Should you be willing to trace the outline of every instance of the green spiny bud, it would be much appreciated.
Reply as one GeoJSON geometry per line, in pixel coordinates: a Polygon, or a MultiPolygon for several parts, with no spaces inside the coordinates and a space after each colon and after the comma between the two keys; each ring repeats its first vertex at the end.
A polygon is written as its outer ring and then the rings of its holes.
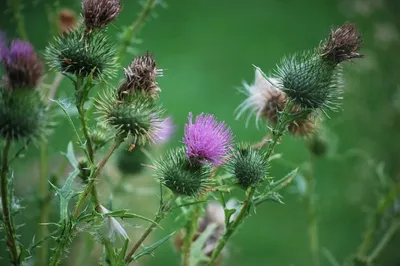
{"type": "Polygon", "coordinates": [[[177,195],[191,196],[195,197],[199,196],[205,192],[209,186],[209,178],[211,173],[211,169],[209,165],[205,165],[195,162],[191,162],[186,155],[185,149],[181,148],[180,149],[170,150],[165,156],[155,163],[158,178],[161,183],[173,191],[177,195]]]}
{"type": "Polygon", "coordinates": [[[230,161],[228,162],[227,166],[228,170],[236,179],[238,185],[244,189],[255,186],[267,176],[268,172],[268,161],[262,153],[258,150],[253,149],[251,146],[242,144],[235,150],[230,161]]]}
{"type": "Polygon", "coordinates": [[[116,64],[115,50],[112,44],[108,40],[103,31],[85,32],[83,27],[82,27],[68,34],[56,37],[54,42],[47,47],[45,56],[51,68],[57,71],[78,76],[86,77],[91,75],[96,79],[102,79],[112,77],[115,71],[114,68],[116,64]]]}
{"type": "Polygon", "coordinates": [[[7,89],[0,89],[0,136],[4,138],[16,141],[22,139],[29,139],[33,141],[38,141],[44,139],[49,133],[51,126],[50,117],[48,107],[39,91],[29,89],[25,90],[16,90],[12,91],[7,89]]]}
{"type": "Polygon", "coordinates": [[[122,101],[118,100],[116,91],[104,94],[104,96],[96,101],[98,111],[102,116],[100,119],[108,126],[115,129],[120,137],[125,138],[130,137],[132,143],[138,145],[144,145],[150,141],[154,141],[156,137],[156,131],[160,122],[161,110],[152,99],[140,93],[126,95],[122,101]]]}
{"type": "Polygon", "coordinates": [[[148,158],[146,155],[145,150],[149,148],[147,145],[143,147],[139,146],[135,146],[133,150],[125,149],[120,149],[120,151],[118,155],[117,162],[118,169],[124,174],[129,175],[139,174],[145,167],[143,166],[148,162],[148,158]]]}
{"type": "Polygon", "coordinates": [[[277,85],[293,102],[301,108],[308,109],[335,109],[342,93],[341,86],[340,71],[337,70],[335,65],[329,63],[321,58],[316,50],[300,53],[292,56],[284,58],[278,66],[277,76],[279,80],[277,85]]]}
{"type": "Polygon", "coordinates": [[[111,136],[111,135],[107,127],[102,123],[98,123],[96,127],[92,130],[89,133],[89,135],[93,145],[95,146],[95,149],[98,149],[102,147],[110,140],[111,136]]]}
{"type": "Polygon", "coordinates": [[[86,158],[80,158],[79,160],[78,158],[78,162],[79,174],[78,175],[81,180],[85,183],[87,183],[89,179],[91,172],[89,164],[86,158]]]}

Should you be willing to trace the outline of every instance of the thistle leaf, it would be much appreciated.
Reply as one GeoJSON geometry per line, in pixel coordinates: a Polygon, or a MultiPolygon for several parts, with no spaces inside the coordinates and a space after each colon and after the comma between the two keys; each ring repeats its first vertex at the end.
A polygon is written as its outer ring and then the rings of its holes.
{"type": "Polygon", "coordinates": [[[165,242],[169,240],[175,233],[176,232],[172,232],[172,233],[168,235],[151,245],[147,247],[144,247],[138,254],[133,257],[132,256],[131,262],[133,259],[133,261],[137,260],[143,256],[148,255],[152,255],[155,250],[161,245],[165,242]]]}

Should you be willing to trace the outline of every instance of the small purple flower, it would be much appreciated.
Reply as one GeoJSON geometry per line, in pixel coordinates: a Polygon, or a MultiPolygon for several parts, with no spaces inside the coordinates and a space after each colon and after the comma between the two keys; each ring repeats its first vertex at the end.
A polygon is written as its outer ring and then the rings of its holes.
{"type": "Polygon", "coordinates": [[[6,84],[12,89],[24,87],[27,88],[32,88],[36,86],[39,82],[43,71],[43,66],[33,48],[31,44],[27,42],[20,40],[16,40],[11,43],[10,49],[0,44],[1,54],[1,62],[3,63],[6,73],[6,84]]]}
{"type": "Polygon", "coordinates": [[[192,113],[189,113],[189,123],[185,125],[185,129],[183,141],[186,146],[186,150],[188,158],[194,158],[202,163],[207,162],[217,165],[221,165],[223,163],[223,159],[232,147],[231,140],[232,142],[232,132],[225,122],[218,123],[215,119],[213,115],[207,114],[201,114],[197,116],[194,123],[192,121],[192,113]]]}
{"type": "Polygon", "coordinates": [[[168,117],[163,120],[157,122],[153,125],[156,129],[154,132],[154,137],[153,139],[156,144],[163,144],[169,141],[175,131],[175,125],[171,117],[168,117]]]}

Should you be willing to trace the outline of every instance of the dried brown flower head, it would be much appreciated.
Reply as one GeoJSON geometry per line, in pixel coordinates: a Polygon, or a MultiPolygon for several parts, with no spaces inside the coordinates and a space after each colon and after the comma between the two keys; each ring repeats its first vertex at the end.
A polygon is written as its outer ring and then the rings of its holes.
{"type": "Polygon", "coordinates": [[[149,95],[153,97],[157,96],[160,90],[156,82],[156,78],[158,75],[162,75],[162,70],[157,69],[155,61],[151,55],[148,52],[146,55],[140,56],[135,57],[130,66],[124,70],[125,72],[125,78],[118,90],[118,94],[121,99],[127,94],[138,92],[142,92],[149,95]]]}
{"type": "Polygon", "coordinates": [[[327,40],[321,45],[320,50],[322,58],[330,61],[336,64],[356,58],[360,58],[364,56],[358,53],[362,43],[362,39],[361,35],[357,30],[355,24],[345,24],[340,27],[336,29],[332,29],[329,35],[327,40]]]}
{"type": "MultiPolygon", "coordinates": [[[[287,102],[287,95],[281,90],[275,87],[275,85],[278,81],[274,78],[265,78],[262,72],[257,67],[255,74],[255,81],[252,85],[244,84],[245,90],[248,97],[238,108],[238,113],[237,118],[238,118],[249,109],[256,114],[256,119],[257,125],[261,118],[262,119],[266,120],[274,125],[278,122],[278,112],[282,112],[287,102]]],[[[289,132],[296,136],[309,136],[316,130],[317,120],[314,115],[310,115],[307,119],[299,120],[291,123],[288,127],[289,132]]],[[[291,113],[295,113],[299,111],[299,107],[294,107],[291,113]]]]}
{"type": "Polygon", "coordinates": [[[67,8],[63,8],[65,9],[60,10],[58,19],[59,19],[58,23],[59,30],[61,34],[67,34],[74,30],[76,28],[77,24],[77,17],[76,13],[72,10],[67,8]]]}
{"type": "Polygon", "coordinates": [[[82,2],[83,16],[86,27],[90,31],[94,29],[101,29],[105,27],[113,20],[118,16],[121,10],[121,5],[120,0],[83,0],[82,2]]]}

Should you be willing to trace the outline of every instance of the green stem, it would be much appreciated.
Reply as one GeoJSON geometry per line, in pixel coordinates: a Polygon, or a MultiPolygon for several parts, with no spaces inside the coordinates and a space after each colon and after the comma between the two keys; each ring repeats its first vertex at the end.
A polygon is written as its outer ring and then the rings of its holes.
{"type": "Polygon", "coordinates": [[[111,147],[105,156],[95,169],[92,172],[92,173],[89,178],[89,182],[84,191],[80,196],[77,203],[74,213],[73,217],[76,219],[80,213],[80,209],[81,209],[89,193],[93,191],[93,188],[96,180],[102,171],[105,165],[108,161],[111,156],[114,152],[120,145],[123,141],[124,140],[118,139],[117,139],[111,147]]]}
{"type": "Polygon", "coordinates": [[[26,40],[24,41],[28,40],[27,32],[25,28],[24,19],[21,10],[22,9],[19,0],[9,0],[9,5],[13,12],[13,14],[15,21],[17,25],[17,31],[21,39],[26,40]]]}
{"type": "Polygon", "coordinates": [[[370,254],[367,259],[367,263],[368,265],[372,264],[379,255],[381,252],[389,242],[392,237],[400,227],[400,221],[396,220],[392,222],[392,223],[388,230],[387,230],[377,245],[370,254]]]}
{"type": "Polygon", "coordinates": [[[147,0],[143,7],[142,11],[141,12],[136,20],[129,28],[130,29],[126,31],[121,43],[117,54],[119,59],[123,57],[125,54],[129,45],[132,41],[136,35],[145,19],[146,19],[151,12],[155,4],[155,0],[147,0]]]}
{"type": "Polygon", "coordinates": [[[171,210],[174,202],[177,196],[176,195],[172,195],[170,199],[165,203],[161,204],[157,214],[156,215],[155,220],[154,218],[155,223],[151,223],[130,251],[126,256],[125,259],[125,263],[128,264],[132,261],[132,257],[134,254],[136,252],[146,239],[152,232],[156,226],[156,224],[159,224],[167,215],[171,210]]]}
{"type": "MultiPolygon", "coordinates": [[[[253,197],[256,191],[256,187],[250,187],[247,192],[247,196],[243,203],[239,213],[236,219],[230,224],[228,226],[222,238],[220,239],[216,248],[212,254],[209,263],[206,265],[210,266],[214,263],[230,238],[236,231],[239,226],[248,215],[252,204],[253,197]]],[[[272,138],[264,143],[270,142],[267,149],[266,154],[266,158],[269,158],[272,154],[279,140],[285,132],[285,127],[282,126],[280,122],[273,131],[272,138]]]]}
{"type": "MultiPolygon", "coordinates": [[[[182,256],[183,266],[189,266],[190,264],[190,257],[191,247],[198,228],[198,220],[201,214],[201,204],[196,204],[193,209],[191,216],[190,214],[191,219],[188,223],[186,233],[184,240],[182,252],[182,256]]],[[[206,195],[199,199],[199,201],[203,201],[206,200],[206,195]]]]}
{"type": "Polygon", "coordinates": [[[307,176],[307,193],[308,215],[309,221],[308,226],[309,242],[312,259],[314,266],[320,266],[319,251],[319,242],[318,231],[317,216],[317,212],[315,202],[316,202],[315,193],[315,181],[313,167],[313,158],[311,158],[310,163],[310,172],[307,176]]]}
{"type": "Polygon", "coordinates": [[[3,221],[6,233],[6,243],[9,248],[10,254],[10,260],[11,264],[16,266],[20,265],[15,234],[15,229],[13,224],[11,215],[10,211],[10,207],[12,203],[8,201],[11,200],[7,197],[9,196],[8,185],[9,180],[8,179],[8,158],[11,145],[11,140],[7,139],[4,146],[2,154],[1,179],[1,197],[3,216],[3,221]]]}
{"type": "Polygon", "coordinates": [[[378,204],[372,221],[369,226],[364,235],[363,241],[360,246],[357,253],[357,258],[362,261],[365,260],[366,255],[371,247],[373,243],[373,239],[377,228],[383,216],[386,209],[391,205],[392,205],[400,191],[400,183],[395,184],[389,192],[385,194],[378,204]]]}

